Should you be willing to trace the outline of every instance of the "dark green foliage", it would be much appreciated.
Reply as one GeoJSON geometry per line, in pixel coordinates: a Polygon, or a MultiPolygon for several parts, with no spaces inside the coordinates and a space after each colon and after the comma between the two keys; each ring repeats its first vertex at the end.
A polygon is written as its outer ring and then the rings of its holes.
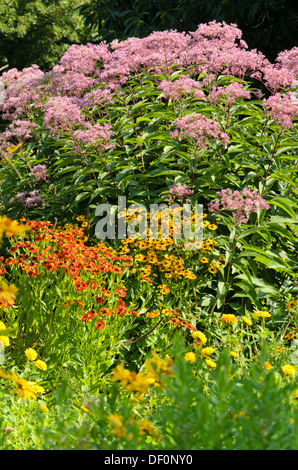
{"type": "Polygon", "coordinates": [[[7,64],[9,68],[16,68],[21,69],[25,67],[29,67],[33,64],[39,65],[43,70],[47,70],[57,63],[65,51],[74,43],[80,44],[87,40],[82,19],[79,15],[77,8],[80,4],[80,0],[20,0],[16,1],[6,0],[1,0],[0,11],[0,67],[7,64]]]}
{"type": "Polygon", "coordinates": [[[144,37],[154,31],[175,29],[179,31],[194,31],[200,23],[206,23],[214,20],[229,23],[236,23],[243,32],[243,38],[248,44],[249,48],[256,48],[265,54],[269,60],[274,60],[280,50],[293,48],[297,43],[296,37],[297,25],[297,2],[293,0],[259,0],[252,2],[248,0],[180,0],[176,1],[170,0],[128,0],[124,2],[117,0],[90,0],[81,7],[80,12],[84,16],[86,26],[96,33],[97,39],[110,41],[114,39],[122,40],[132,36],[144,37]]]}

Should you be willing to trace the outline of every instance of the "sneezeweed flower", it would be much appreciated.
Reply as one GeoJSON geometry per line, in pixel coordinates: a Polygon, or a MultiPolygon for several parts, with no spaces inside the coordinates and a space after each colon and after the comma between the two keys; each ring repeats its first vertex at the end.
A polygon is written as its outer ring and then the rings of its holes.
{"type": "Polygon", "coordinates": [[[282,365],[282,370],[284,374],[285,375],[292,375],[296,374],[296,370],[294,366],[287,364],[283,366],[282,365]]]}
{"type": "Polygon", "coordinates": [[[221,317],[221,322],[224,324],[236,324],[238,321],[235,315],[233,314],[223,314],[221,317]]]}
{"type": "Polygon", "coordinates": [[[37,352],[32,348],[28,348],[25,350],[25,354],[28,360],[30,361],[34,361],[37,357],[37,352]]]}
{"type": "Polygon", "coordinates": [[[192,363],[194,363],[196,360],[196,354],[192,352],[187,352],[189,353],[186,353],[184,357],[185,361],[192,363]]]}
{"type": "Polygon", "coordinates": [[[38,360],[33,363],[35,364],[38,369],[39,367],[39,369],[44,371],[47,370],[47,365],[44,361],[40,360],[38,360]]]}

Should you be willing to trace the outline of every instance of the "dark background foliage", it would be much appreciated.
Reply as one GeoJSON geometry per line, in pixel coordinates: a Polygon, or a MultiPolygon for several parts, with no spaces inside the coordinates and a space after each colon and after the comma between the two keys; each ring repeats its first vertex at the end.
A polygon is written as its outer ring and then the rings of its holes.
{"type": "Polygon", "coordinates": [[[265,54],[269,60],[273,61],[278,53],[282,50],[289,49],[297,45],[297,33],[298,5],[296,0],[196,0],[128,0],[124,2],[117,0],[92,0],[85,3],[80,10],[85,19],[86,26],[96,32],[97,39],[104,39],[108,41],[115,39],[124,39],[132,36],[145,37],[153,31],[159,31],[173,29],[180,31],[193,31],[197,29],[198,24],[215,20],[230,23],[236,23],[243,33],[243,38],[250,48],[256,48],[265,54]]]}
{"type": "Polygon", "coordinates": [[[297,0],[125,0],[90,0],[84,3],[84,0],[1,0],[0,9],[0,68],[4,66],[21,69],[34,63],[46,71],[58,63],[61,57],[71,44],[84,44],[88,42],[96,43],[105,40],[109,42],[115,39],[122,40],[132,36],[145,37],[153,31],[158,31],[174,29],[187,32],[196,30],[199,24],[214,20],[229,23],[236,23],[243,32],[243,38],[248,44],[249,48],[256,48],[265,54],[272,62],[280,51],[294,47],[297,43],[296,38],[298,11],[297,0]]]}

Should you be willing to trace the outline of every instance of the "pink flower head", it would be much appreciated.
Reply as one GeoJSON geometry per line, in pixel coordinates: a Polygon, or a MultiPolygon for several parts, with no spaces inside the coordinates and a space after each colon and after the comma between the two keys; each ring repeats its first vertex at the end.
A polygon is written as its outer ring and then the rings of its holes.
{"type": "Polygon", "coordinates": [[[98,146],[101,141],[101,147],[106,149],[110,148],[114,146],[110,139],[113,132],[112,127],[108,124],[101,124],[99,123],[92,125],[86,122],[84,130],[78,130],[74,132],[73,137],[80,140],[87,145],[93,144],[98,146]]]}
{"type": "Polygon", "coordinates": [[[171,98],[173,100],[179,100],[183,96],[187,94],[192,94],[194,98],[198,98],[206,102],[206,99],[203,91],[199,89],[203,86],[197,81],[187,76],[184,76],[174,81],[163,80],[158,87],[164,94],[167,98],[171,98]]]}
{"type": "Polygon", "coordinates": [[[233,191],[229,188],[218,192],[217,195],[222,199],[215,201],[209,202],[208,208],[210,212],[218,212],[225,210],[232,211],[234,214],[234,221],[236,226],[247,223],[251,213],[257,213],[259,209],[269,209],[270,205],[255,191],[246,187],[241,191],[233,191]]]}
{"type": "Polygon", "coordinates": [[[63,96],[65,97],[58,97],[50,99],[45,105],[44,123],[46,128],[50,129],[53,133],[58,134],[61,132],[70,130],[73,126],[77,125],[84,124],[85,120],[84,116],[81,113],[80,107],[76,104],[73,103],[73,99],[70,97],[63,96]]]}
{"type": "Polygon", "coordinates": [[[296,94],[293,92],[289,92],[284,94],[277,93],[271,96],[267,99],[262,100],[264,106],[272,116],[276,123],[281,126],[282,129],[293,129],[293,118],[296,118],[298,115],[298,100],[296,94]]]}
{"type": "Polygon", "coordinates": [[[199,146],[203,147],[207,145],[210,138],[217,139],[221,141],[223,145],[227,145],[229,141],[229,138],[227,134],[221,131],[219,123],[202,115],[198,113],[194,113],[175,120],[176,128],[173,132],[169,133],[171,137],[176,137],[189,138],[197,142],[199,146]]]}
{"type": "Polygon", "coordinates": [[[46,166],[44,165],[39,164],[35,166],[30,170],[32,175],[35,177],[36,181],[47,181],[49,176],[47,173],[46,166]]]}
{"type": "Polygon", "coordinates": [[[185,202],[189,203],[190,199],[187,198],[195,193],[194,192],[189,186],[185,185],[182,185],[178,186],[175,182],[169,189],[169,202],[174,202],[176,198],[177,199],[179,200],[180,204],[183,204],[185,198],[185,202]]]}
{"type": "Polygon", "coordinates": [[[239,82],[234,82],[229,85],[225,87],[221,86],[218,87],[214,86],[208,96],[208,100],[213,103],[218,103],[221,97],[225,97],[229,106],[238,99],[250,99],[250,92],[245,89],[239,82]]]}

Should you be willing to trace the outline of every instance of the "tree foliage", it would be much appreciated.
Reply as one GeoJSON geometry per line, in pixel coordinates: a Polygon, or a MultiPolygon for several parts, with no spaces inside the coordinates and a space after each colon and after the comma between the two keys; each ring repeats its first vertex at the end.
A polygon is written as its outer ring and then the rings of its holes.
{"type": "Polygon", "coordinates": [[[88,39],[85,34],[85,28],[77,8],[80,4],[80,0],[73,1],[69,0],[2,0],[0,6],[0,67],[6,65],[20,69],[28,67],[33,63],[39,65],[42,69],[47,70],[57,63],[59,59],[72,43],[81,43],[88,39]]]}
{"type": "Polygon", "coordinates": [[[132,36],[144,37],[154,31],[175,29],[179,31],[194,31],[198,24],[215,20],[230,23],[236,23],[243,32],[243,37],[251,48],[257,48],[267,56],[270,60],[274,60],[278,52],[283,49],[290,49],[296,45],[297,18],[297,3],[293,0],[257,0],[253,2],[249,0],[180,0],[176,1],[170,0],[128,0],[124,2],[117,0],[90,0],[81,6],[80,13],[84,16],[86,26],[95,32],[98,39],[110,41],[114,39],[125,39],[132,36]]]}

